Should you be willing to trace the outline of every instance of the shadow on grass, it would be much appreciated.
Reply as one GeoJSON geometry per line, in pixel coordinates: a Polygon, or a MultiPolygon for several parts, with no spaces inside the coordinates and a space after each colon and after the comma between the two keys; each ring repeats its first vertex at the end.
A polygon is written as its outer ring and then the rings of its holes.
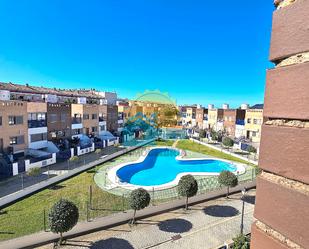
{"type": "Polygon", "coordinates": [[[16,234],[14,232],[4,231],[0,231],[0,235],[9,235],[16,234]]]}
{"type": "Polygon", "coordinates": [[[242,199],[246,202],[254,205],[255,203],[255,196],[247,195],[242,199]]]}
{"type": "Polygon", "coordinates": [[[212,216],[219,217],[230,217],[235,216],[239,214],[239,211],[235,208],[231,206],[221,205],[214,205],[206,207],[204,210],[203,210],[205,214],[212,216]]]}
{"type": "Polygon", "coordinates": [[[57,190],[67,187],[64,185],[55,185],[50,187],[47,189],[53,190],[57,190]]]}
{"type": "Polygon", "coordinates": [[[158,224],[159,229],[162,231],[174,233],[183,233],[188,231],[192,229],[192,223],[184,219],[180,219],[178,218],[176,219],[171,219],[163,221],[158,224]]]}
{"type": "Polygon", "coordinates": [[[92,249],[134,249],[134,248],[127,240],[116,238],[109,238],[105,240],[101,240],[94,243],[88,248],[92,249]]]}
{"type": "Polygon", "coordinates": [[[6,210],[0,210],[0,215],[4,215],[8,213],[8,211],[6,210]]]}

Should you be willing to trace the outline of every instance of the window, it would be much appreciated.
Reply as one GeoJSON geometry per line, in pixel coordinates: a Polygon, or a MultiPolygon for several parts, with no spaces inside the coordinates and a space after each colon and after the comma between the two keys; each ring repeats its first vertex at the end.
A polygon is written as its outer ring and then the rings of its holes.
{"type": "Polygon", "coordinates": [[[83,118],[84,120],[88,120],[89,118],[89,114],[83,114],[83,118]]]}
{"type": "Polygon", "coordinates": [[[65,113],[61,113],[61,122],[65,122],[67,118],[67,114],[65,113]]]}
{"type": "Polygon", "coordinates": [[[23,124],[23,116],[9,116],[9,125],[14,125],[23,124]]]}
{"type": "Polygon", "coordinates": [[[92,119],[97,119],[97,114],[92,114],[92,119]]]}
{"type": "Polygon", "coordinates": [[[99,113],[99,122],[106,121],[106,119],[104,113],[99,113]]]}
{"type": "Polygon", "coordinates": [[[32,134],[30,137],[30,141],[31,143],[39,141],[47,140],[47,133],[41,133],[37,134],[32,134]]]}
{"type": "Polygon", "coordinates": [[[2,117],[0,115],[0,126],[2,126],[2,117]]]}
{"type": "Polygon", "coordinates": [[[57,114],[49,114],[49,122],[53,123],[57,122],[57,114]]]}
{"type": "Polygon", "coordinates": [[[247,123],[251,124],[249,123],[251,123],[251,119],[249,117],[247,120],[247,123]]]}
{"type": "Polygon", "coordinates": [[[252,134],[253,137],[256,137],[257,136],[257,132],[253,131],[252,134]]]}
{"type": "Polygon", "coordinates": [[[21,136],[10,137],[10,145],[12,145],[23,144],[24,142],[24,137],[23,135],[21,136]]]}
{"type": "Polygon", "coordinates": [[[75,135],[82,134],[82,130],[80,129],[73,129],[72,131],[72,135],[75,135]]]}
{"type": "Polygon", "coordinates": [[[95,126],[96,127],[92,127],[92,132],[97,132],[98,128],[95,126]]]}
{"type": "Polygon", "coordinates": [[[105,131],[106,130],[105,125],[100,125],[100,131],[105,131]]]}

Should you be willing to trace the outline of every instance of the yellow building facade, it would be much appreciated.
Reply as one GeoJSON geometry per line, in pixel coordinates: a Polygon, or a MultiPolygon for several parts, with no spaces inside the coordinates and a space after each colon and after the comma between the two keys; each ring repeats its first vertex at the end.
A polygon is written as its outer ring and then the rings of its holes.
{"type": "Polygon", "coordinates": [[[261,131],[263,120],[263,109],[249,109],[246,111],[245,120],[245,128],[246,138],[250,140],[255,143],[259,143],[260,141],[261,135],[261,131]]]}

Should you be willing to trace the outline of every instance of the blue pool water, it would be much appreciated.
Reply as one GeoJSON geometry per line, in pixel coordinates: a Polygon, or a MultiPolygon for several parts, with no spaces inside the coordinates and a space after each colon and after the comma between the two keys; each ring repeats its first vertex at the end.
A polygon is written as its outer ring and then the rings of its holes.
{"type": "Polygon", "coordinates": [[[165,184],[174,180],[179,173],[192,172],[200,172],[219,173],[224,170],[234,171],[237,169],[231,164],[219,160],[211,159],[198,160],[178,161],[175,157],[180,153],[176,150],[165,148],[157,148],[151,150],[143,162],[129,164],[117,170],[116,174],[122,182],[130,183],[136,185],[148,186],[165,184]]]}

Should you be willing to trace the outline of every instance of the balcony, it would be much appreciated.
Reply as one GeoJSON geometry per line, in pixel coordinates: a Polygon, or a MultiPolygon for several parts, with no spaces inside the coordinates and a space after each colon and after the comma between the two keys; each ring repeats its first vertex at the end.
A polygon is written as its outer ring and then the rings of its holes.
{"type": "Polygon", "coordinates": [[[46,120],[28,120],[28,128],[33,128],[46,127],[47,125],[47,124],[46,120]]]}
{"type": "Polygon", "coordinates": [[[107,121],[106,117],[99,117],[99,122],[102,122],[107,121]]]}
{"type": "Polygon", "coordinates": [[[239,119],[236,120],[236,125],[245,125],[245,120],[239,119]]]}
{"type": "Polygon", "coordinates": [[[75,117],[73,118],[72,119],[72,124],[81,124],[82,122],[82,118],[80,117],[75,117]]]}

